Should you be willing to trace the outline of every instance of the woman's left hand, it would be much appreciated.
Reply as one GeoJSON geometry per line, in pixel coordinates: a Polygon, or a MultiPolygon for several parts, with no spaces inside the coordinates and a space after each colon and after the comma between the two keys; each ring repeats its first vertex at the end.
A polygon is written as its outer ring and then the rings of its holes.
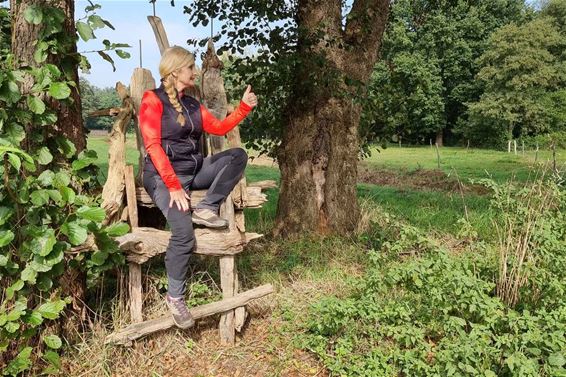
{"type": "Polygon", "coordinates": [[[242,100],[244,103],[252,108],[254,108],[257,104],[258,103],[256,95],[252,92],[251,87],[251,85],[248,85],[246,90],[242,98],[242,100]]]}

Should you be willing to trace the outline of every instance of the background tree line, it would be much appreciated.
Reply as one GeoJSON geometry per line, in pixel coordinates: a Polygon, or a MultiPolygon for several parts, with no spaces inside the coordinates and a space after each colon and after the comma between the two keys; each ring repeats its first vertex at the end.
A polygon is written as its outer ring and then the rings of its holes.
{"type": "Polygon", "coordinates": [[[100,117],[88,117],[88,114],[94,111],[107,108],[119,107],[121,106],[121,102],[118,97],[115,89],[110,87],[102,88],[93,85],[85,78],[81,77],[79,81],[82,104],[82,113],[86,128],[94,130],[110,130],[113,123],[113,118],[108,116],[100,117]]]}
{"type": "Polygon", "coordinates": [[[433,142],[455,144],[470,141],[477,146],[496,147],[511,139],[553,134],[558,138],[566,129],[564,82],[566,78],[565,49],[566,0],[551,0],[540,3],[536,8],[522,0],[441,0],[437,1],[401,0],[392,3],[390,18],[384,38],[381,59],[375,66],[369,88],[361,124],[361,135],[367,140],[400,140],[415,144],[433,142]]]}

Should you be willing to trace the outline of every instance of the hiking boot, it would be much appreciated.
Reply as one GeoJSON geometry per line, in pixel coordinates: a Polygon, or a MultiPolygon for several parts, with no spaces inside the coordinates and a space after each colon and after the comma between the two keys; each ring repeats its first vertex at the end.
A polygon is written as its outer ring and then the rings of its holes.
{"type": "Polygon", "coordinates": [[[182,329],[186,329],[192,327],[195,323],[194,319],[190,313],[188,308],[183,297],[179,298],[172,298],[167,293],[166,298],[166,303],[169,309],[172,314],[174,322],[176,326],[182,329]]]}
{"type": "Polygon", "coordinates": [[[229,224],[228,221],[220,217],[215,213],[211,210],[207,209],[197,209],[193,212],[192,217],[193,223],[205,226],[206,227],[219,229],[228,227],[229,224]]]}

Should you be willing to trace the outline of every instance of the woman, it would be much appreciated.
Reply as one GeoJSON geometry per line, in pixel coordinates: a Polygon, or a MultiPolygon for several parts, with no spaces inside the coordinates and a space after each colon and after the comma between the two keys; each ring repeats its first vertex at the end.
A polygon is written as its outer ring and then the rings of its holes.
{"type": "Polygon", "coordinates": [[[166,302],[178,327],[187,328],[193,325],[194,321],[186,305],[184,298],[189,257],[195,244],[192,222],[214,228],[223,228],[229,224],[217,215],[221,203],[233,189],[243,174],[247,161],[245,150],[238,148],[230,149],[206,158],[199,152],[199,140],[203,131],[216,135],[224,135],[238,124],[257,104],[257,99],[249,85],[237,109],[221,122],[195,99],[184,94],[184,90],[195,85],[196,72],[194,56],[182,47],[174,46],[166,50],[162,56],[159,67],[162,85],[157,89],[145,92],[140,106],[139,123],[147,153],[143,177],[144,187],[156,205],[165,215],[171,230],[171,236],[166,252],[165,262],[168,279],[168,290],[166,302]],[[205,199],[196,206],[191,218],[189,189],[208,189],[205,199]]]}

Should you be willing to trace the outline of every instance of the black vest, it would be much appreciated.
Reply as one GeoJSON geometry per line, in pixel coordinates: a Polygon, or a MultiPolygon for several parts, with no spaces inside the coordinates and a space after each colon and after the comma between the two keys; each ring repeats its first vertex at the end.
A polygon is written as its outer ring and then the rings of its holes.
{"type": "MultiPolygon", "coordinates": [[[[199,171],[202,166],[203,157],[201,153],[199,144],[203,130],[202,129],[202,118],[199,101],[190,96],[186,95],[179,99],[185,119],[185,124],[182,125],[177,122],[178,113],[172,105],[162,85],[158,88],[153,90],[161,101],[163,106],[163,110],[161,120],[161,144],[174,170],[177,175],[194,175],[199,171]]],[[[146,155],[144,171],[158,172],[157,171],[150,157],[146,155]]]]}

